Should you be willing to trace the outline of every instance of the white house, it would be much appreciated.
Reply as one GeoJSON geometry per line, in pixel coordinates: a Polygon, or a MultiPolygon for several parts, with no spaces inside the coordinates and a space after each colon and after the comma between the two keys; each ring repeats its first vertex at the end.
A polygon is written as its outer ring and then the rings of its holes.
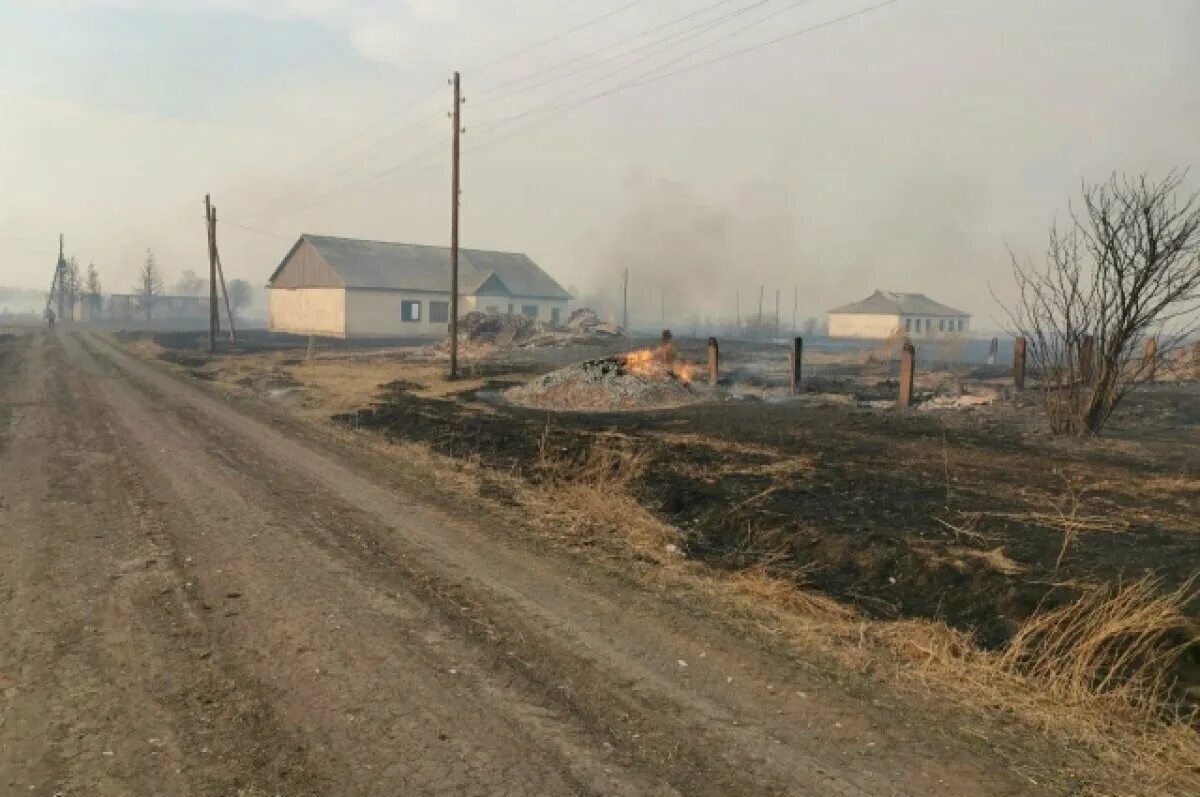
{"type": "MultiPolygon", "coordinates": [[[[450,252],[448,248],[341,238],[302,234],[268,281],[270,331],[348,338],[446,334],[449,320],[450,252]]],[[[478,310],[489,314],[518,313],[540,320],[557,323],[565,320],[569,294],[525,254],[459,249],[459,315],[478,310]]]]}
{"type": "Polygon", "coordinates": [[[939,303],[919,293],[888,292],[877,290],[864,300],[829,311],[829,333],[831,337],[884,339],[896,334],[902,334],[912,337],[936,337],[965,334],[969,329],[970,315],[939,303]]]}

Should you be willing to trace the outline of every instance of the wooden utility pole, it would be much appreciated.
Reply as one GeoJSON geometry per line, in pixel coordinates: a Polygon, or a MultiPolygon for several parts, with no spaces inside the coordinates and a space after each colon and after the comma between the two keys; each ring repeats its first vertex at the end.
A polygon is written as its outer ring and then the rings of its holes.
{"type": "Polygon", "coordinates": [[[798,336],[793,338],[793,346],[790,358],[790,376],[791,392],[793,396],[799,394],[801,386],[803,351],[803,338],[798,336]]]}
{"type": "Polygon", "coordinates": [[[628,306],[627,302],[629,278],[629,270],[627,267],[623,273],[622,293],[623,303],[623,316],[622,327],[626,335],[629,336],[628,313],[628,306]]]}
{"type": "Polygon", "coordinates": [[[68,270],[64,252],[64,237],[60,232],[60,248],[57,268],[59,269],[58,288],[58,317],[60,321],[66,318],[67,285],[66,280],[68,276],[68,270]]]}
{"type": "Polygon", "coordinates": [[[453,117],[451,195],[451,273],[449,329],[450,343],[450,379],[456,379],[458,375],[457,363],[458,347],[458,294],[459,225],[461,102],[460,74],[456,71],[453,76],[453,117]]]}
{"type": "Polygon", "coordinates": [[[775,301],[775,337],[778,338],[780,331],[780,291],[777,287],[775,301]]]}
{"type": "Polygon", "coordinates": [[[209,321],[208,351],[211,353],[215,351],[215,343],[219,328],[219,310],[217,292],[216,254],[213,210],[210,195],[206,194],[205,201],[206,235],[210,268],[209,283],[209,321]]]}
{"type": "MultiPolygon", "coordinates": [[[[227,289],[223,275],[223,269],[220,258],[217,243],[217,211],[215,206],[211,207],[210,222],[212,247],[217,273],[226,310],[230,333],[230,341],[236,345],[236,330],[227,289]]],[[[218,324],[219,322],[219,311],[218,313],[218,324]]]]}

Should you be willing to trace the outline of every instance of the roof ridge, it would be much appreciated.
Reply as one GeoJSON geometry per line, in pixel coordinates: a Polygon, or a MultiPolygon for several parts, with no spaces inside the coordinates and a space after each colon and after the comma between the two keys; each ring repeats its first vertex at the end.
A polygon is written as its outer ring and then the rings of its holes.
{"type": "MultiPolygon", "coordinates": [[[[374,239],[359,238],[313,233],[301,233],[301,238],[322,238],[343,241],[388,245],[403,246],[418,248],[447,250],[451,247],[444,245],[411,243],[399,241],[386,241],[374,239]]],[[[528,257],[528,253],[509,250],[460,247],[459,252],[482,252],[492,254],[504,254],[528,257]]]]}

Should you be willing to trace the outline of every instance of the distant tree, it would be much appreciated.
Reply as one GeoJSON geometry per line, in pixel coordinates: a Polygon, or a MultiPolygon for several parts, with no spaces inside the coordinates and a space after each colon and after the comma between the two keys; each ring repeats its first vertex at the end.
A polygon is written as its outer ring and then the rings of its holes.
{"type": "Polygon", "coordinates": [[[232,314],[236,319],[240,314],[241,310],[249,306],[252,302],[252,288],[249,282],[241,279],[234,279],[228,283],[228,297],[232,314]]]}
{"type": "Polygon", "coordinates": [[[139,280],[133,291],[140,297],[140,304],[146,315],[147,320],[151,320],[154,305],[158,297],[162,295],[164,282],[158,265],[152,250],[148,248],[146,252],[146,257],[139,274],[139,280]]]}
{"type": "Polygon", "coordinates": [[[101,301],[102,286],[94,263],[89,263],[87,274],[84,286],[84,295],[89,308],[89,320],[99,313],[101,301]]]}
{"type": "Polygon", "coordinates": [[[77,259],[73,256],[67,260],[67,271],[64,278],[64,294],[66,298],[67,313],[70,319],[75,320],[75,305],[81,291],[81,277],[77,259]]]}
{"type": "Polygon", "coordinates": [[[89,296],[98,297],[102,294],[102,285],[96,268],[94,263],[89,263],[85,284],[85,291],[89,296]]]}
{"type": "Polygon", "coordinates": [[[1045,410],[1054,432],[1080,435],[1098,433],[1126,394],[1153,376],[1155,361],[1169,357],[1200,325],[1200,193],[1178,194],[1187,172],[1174,171],[1158,182],[1143,175],[1135,178],[1114,175],[1102,184],[1083,184],[1083,211],[1072,210],[1066,224],[1054,224],[1044,267],[1012,261],[1018,295],[1015,304],[1006,308],[1009,333],[1026,338],[1027,357],[1038,379],[1045,410]],[[1150,337],[1156,338],[1155,345],[1146,349],[1150,337]]]}
{"type": "Polygon", "coordinates": [[[183,271],[179,279],[175,284],[173,289],[177,295],[184,296],[194,296],[203,294],[207,286],[207,281],[202,279],[191,268],[183,271]]]}

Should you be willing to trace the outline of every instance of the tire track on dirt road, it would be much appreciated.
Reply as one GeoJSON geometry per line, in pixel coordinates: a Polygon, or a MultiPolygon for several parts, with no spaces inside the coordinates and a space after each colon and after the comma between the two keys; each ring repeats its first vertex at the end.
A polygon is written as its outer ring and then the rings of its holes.
{"type": "Polygon", "coordinates": [[[9,447],[0,460],[0,603],[0,780],[5,793],[41,795],[231,794],[244,790],[301,795],[324,793],[324,786],[303,773],[295,744],[267,747],[260,740],[286,738],[254,684],[209,654],[213,643],[187,595],[169,549],[158,534],[145,496],[130,469],[130,459],[95,396],[94,375],[69,366],[54,336],[33,332],[20,341],[19,366],[4,373],[3,400],[15,408],[9,447]]]}
{"type": "MultiPolygon", "coordinates": [[[[471,704],[492,704],[503,718],[497,736],[516,726],[530,734],[516,745],[569,763],[571,789],[594,783],[597,773],[612,770],[634,780],[636,793],[651,793],[649,783],[691,794],[1029,794],[1033,787],[1006,772],[993,761],[839,692],[831,683],[810,677],[636,591],[547,555],[503,542],[495,535],[397,492],[377,472],[362,473],[353,454],[291,437],[203,390],[89,336],[86,350],[123,378],[105,383],[132,436],[141,437],[147,466],[174,481],[169,487],[185,504],[202,533],[191,540],[222,563],[209,572],[229,580],[235,570],[251,589],[272,557],[291,557],[280,576],[322,560],[377,610],[412,613],[370,627],[372,646],[356,641],[352,653],[371,655],[374,646],[393,657],[395,646],[436,629],[422,654],[403,648],[414,669],[395,676],[413,685],[449,660],[468,664],[448,667],[471,704]],[[193,485],[219,477],[223,522],[213,523],[214,506],[193,485]],[[156,433],[171,441],[171,448],[158,451],[156,433]],[[255,550],[269,533],[273,549],[255,550]],[[232,522],[242,527],[241,537],[226,527],[232,522]],[[231,542],[244,548],[231,556],[231,542]]],[[[263,658],[278,654],[287,637],[269,641],[256,631],[229,638],[229,648],[256,650],[263,658]]],[[[377,675],[370,668],[359,673],[347,694],[328,693],[329,706],[340,708],[377,675]]],[[[306,728],[305,737],[336,747],[337,735],[321,740],[329,718],[306,728]]],[[[346,654],[329,638],[329,648],[306,652],[311,662],[346,654]]],[[[313,573],[314,583],[333,575],[313,573]]]]}

